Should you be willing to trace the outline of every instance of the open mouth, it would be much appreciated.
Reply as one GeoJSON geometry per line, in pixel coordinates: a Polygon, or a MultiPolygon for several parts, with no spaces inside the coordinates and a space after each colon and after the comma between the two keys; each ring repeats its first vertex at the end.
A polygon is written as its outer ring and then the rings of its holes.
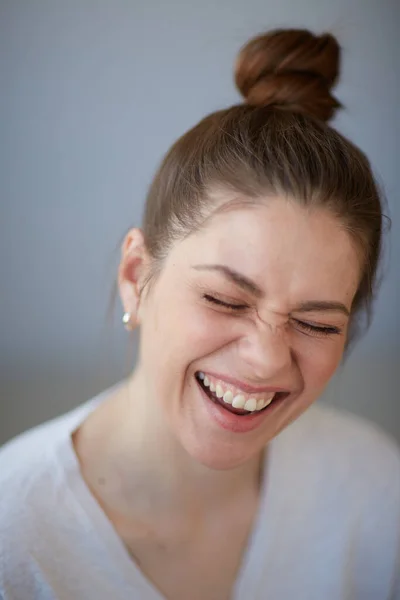
{"type": "Polygon", "coordinates": [[[258,398],[240,394],[234,395],[230,390],[224,391],[219,385],[215,386],[203,372],[196,372],[195,377],[198,384],[203,391],[211,401],[233,414],[244,417],[263,413],[266,411],[278,401],[288,396],[289,392],[279,392],[267,394],[263,397],[258,398]]]}

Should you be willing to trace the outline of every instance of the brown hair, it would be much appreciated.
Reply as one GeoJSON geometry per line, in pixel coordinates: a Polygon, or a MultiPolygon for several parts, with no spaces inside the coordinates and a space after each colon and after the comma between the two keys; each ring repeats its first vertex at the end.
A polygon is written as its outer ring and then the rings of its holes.
{"type": "Polygon", "coordinates": [[[268,194],[280,194],[309,207],[324,207],[340,219],[355,242],[363,260],[363,269],[358,290],[353,303],[350,340],[354,335],[358,315],[365,314],[369,325],[382,239],[382,211],[380,197],[368,160],[362,151],[326,123],[340,106],[330,91],[339,74],[340,46],[331,34],[316,36],[305,30],[278,30],[255,37],[240,50],[235,71],[236,84],[247,102],[209,115],[181,137],[167,153],[149,189],[145,208],[143,228],[147,248],[156,266],[160,266],[172,243],[188,235],[200,226],[213,207],[213,192],[219,188],[231,190],[251,201],[259,201],[268,194]]]}

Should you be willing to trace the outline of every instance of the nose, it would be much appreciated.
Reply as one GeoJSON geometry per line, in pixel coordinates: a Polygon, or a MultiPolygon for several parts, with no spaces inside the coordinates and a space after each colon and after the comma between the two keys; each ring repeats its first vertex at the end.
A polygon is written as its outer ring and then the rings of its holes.
{"type": "Polygon", "coordinates": [[[287,375],[292,365],[292,353],[287,333],[284,327],[275,327],[264,323],[262,326],[255,328],[240,340],[239,345],[240,359],[245,362],[250,372],[253,373],[255,379],[262,381],[270,380],[274,379],[275,383],[279,383],[278,379],[283,373],[287,375]]]}

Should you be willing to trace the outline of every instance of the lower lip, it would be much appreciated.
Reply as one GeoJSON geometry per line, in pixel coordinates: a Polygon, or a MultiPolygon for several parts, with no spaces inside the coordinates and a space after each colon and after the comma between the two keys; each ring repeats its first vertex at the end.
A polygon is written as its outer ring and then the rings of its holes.
{"type": "Polygon", "coordinates": [[[276,409],[281,405],[285,398],[274,401],[267,407],[260,412],[250,413],[247,415],[237,415],[230,412],[217,403],[212,401],[196,379],[196,382],[205,401],[205,406],[209,414],[217,423],[221,427],[226,430],[236,433],[246,433],[254,430],[261,425],[261,424],[267,416],[272,416],[276,409]]]}

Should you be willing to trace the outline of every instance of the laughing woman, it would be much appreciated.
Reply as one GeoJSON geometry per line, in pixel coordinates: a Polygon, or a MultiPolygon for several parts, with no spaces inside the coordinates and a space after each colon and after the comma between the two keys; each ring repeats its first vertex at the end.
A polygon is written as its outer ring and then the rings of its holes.
{"type": "Polygon", "coordinates": [[[139,358],[130,377],[67,415],[22,435],[5,446],[0,453],[0,596],[6,600],[96,600],[115,599],[162,600],[391,600],[399,598],[400,458],[396,445],[371,425],[315,403],[337,367],[362,315],[371,311],[383,232],[381,203],[368,161],[360,150],[327,124],[340,105],[330,92],[338,77],[339,47],[332,35],[315,36],[306,31],[283,29],[254,38],[239,52],[235,79],[245,103],[209,115],[176,142],[164,159],[149,190],[142,229],[130,229],[123,244],[118,279],[126,329],[140,329],[139,358]]]}

